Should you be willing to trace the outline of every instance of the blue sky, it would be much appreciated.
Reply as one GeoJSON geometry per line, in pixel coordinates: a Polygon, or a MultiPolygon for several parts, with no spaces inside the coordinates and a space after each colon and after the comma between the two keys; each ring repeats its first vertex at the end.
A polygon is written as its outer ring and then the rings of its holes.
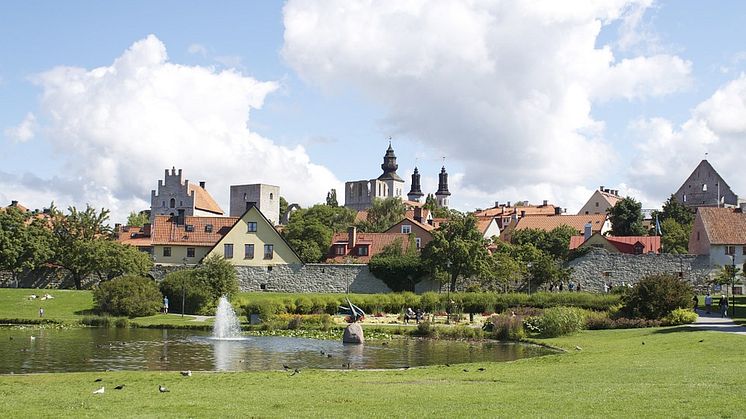
{"type": "Polygon", "coordinates": [[[746,7],[742,2],[626,1],[595,7],[577,2],[557,11],[551,2],[468,5],[443,0],[422,3],[326,1],[256,2],[137,1],[131,2],[37,2],[7,1],[0,4],[0,160],[0,200],[16,199],[35,209],[54,201],[61,205],[92,205],[111,208],[116,222],[131,211],[148,207],[149,194],[167,166],[184,167],[187,178],[208,181],[208,188],[225,209],[229,184],[268,182],[278,184],[286,198],[306,205],[322,201],[328,188],[341,190],[343,181],[376,178],[389,135],[399,158],[399,174],[408,181],[415,162],[423,173],[425,192],[433,192],[443,155],[451,178],[452,205],[461,210],[487,207],[495,201],[549,200],[573,211],[601,184],[621,190],[653,208],[674,191],[705,155],[739,194],[746,186],[738,176],[738,159],[746,129],[739,121],[746,108],[742,76],[746,63],[746,49],[741,44],[746,7]],[[148,68],[138,76],[124,76],[139,68],[148,68]],[[109,69],[102,79],[94,69],[109,69]]]}

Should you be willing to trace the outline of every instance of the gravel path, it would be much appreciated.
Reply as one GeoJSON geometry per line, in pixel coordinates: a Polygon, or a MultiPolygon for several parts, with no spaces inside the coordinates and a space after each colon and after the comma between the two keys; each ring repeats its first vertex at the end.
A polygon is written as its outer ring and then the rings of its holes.
{"type": "Polygon", "coordinates": [[[708,314],[703,310],[698,310],[697,313],[699,316],[696,322],[690,325],[692,327],[703,330],[718,331],[746,335],[746,326],[741,326],[736,324],[729,318],[721,318],[719,313],[712,312],[708,314]]]}

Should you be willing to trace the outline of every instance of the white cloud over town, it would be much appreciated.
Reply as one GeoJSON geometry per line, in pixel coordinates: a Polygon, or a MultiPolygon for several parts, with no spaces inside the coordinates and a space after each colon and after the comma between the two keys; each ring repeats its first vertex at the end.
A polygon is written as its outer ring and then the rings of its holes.
{"type": "Polygon", "coordinates": [[[25,142],[30,140],[34,137],[37,126],[36,118],[33,113],[29,112],[17,126],[6,128],[4,131],[5,136],[16,142],[25,142]]]}
{"type": "Polygon", "coordinates": [[[277,89],[277,83],[257,81],[234,70],[217,71],[211,68],[180,65],[169,61],[165,44],[152,35],[136,42],[110,65],[91,69],[72,67],[57,67],[36,76],[35,81],[41,89],[41,112],[49,122],[44,126],[45,136],[63,161],[63,172],[55,179],[32,179],[0,173],[0,181],[4,190],[23,189],[28,193],[13,196],[21,197],[32,194],[47,196],[46,190],[63,185],[57,191],[57,202],[83,205],[87,202],[110,208],[116,221],[121,221],[130,210],[150,208],[150,190],[155,188],[165,169],[173,166],[184,169],[184,176],[193,181],[207,180],[207,188],[227,212],[229,185],[260,182],[280,185],[282,194],[306,204],[323,199],[328,188],[338,186],[338,181],[328,169],[312,163],[302,147],[282,147],[250,130],[250,111],[262,108],[266,96],[277,89]]]}
{"type": "Polygon", "coordinates": [[[602,27],[621,22],[621,42],[626,49],[641,42],[633,31],[649,29],[639,24],[649,1],[578,2],[569,7],[562,2],[546,1],[535,2],[389,1],[368,2],[292,0],[284,8],[285,38],[283,57],[307,81],[332,94],[351,88],[362,92],[386,108],[385,123],[390,131],[415,139],[431,150],[439,150],[468,168],[461,179],[461,187],[482,195],[481,203],[509,195],[517,184],[530,200],[552,199],[580,206],[596,183],[604,183],[608,173],[623,169],[614,145],[605,140],[604,123],[591,115],[594,104],[611,100],[636,100],[666,95],[689,87],[692,62],[648,47],[649,53],[617,59],[612,45],[597,45],[602,27]]]}

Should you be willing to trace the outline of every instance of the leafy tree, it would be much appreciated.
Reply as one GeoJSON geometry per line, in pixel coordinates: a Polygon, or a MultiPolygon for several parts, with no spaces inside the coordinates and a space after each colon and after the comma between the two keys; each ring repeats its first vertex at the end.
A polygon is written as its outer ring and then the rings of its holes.
{"type": "Polygon", "coordinates": [[[455,291],[458,278],[471,276],[482,272],[484,263],[488,256],[485,240],[477,229],[477,219],[472,215],[456,215],[438,229],[433,232],[433,238],[423,250],[422,255],[423,261],[434,274],[440,271],[449,273],[449,290],[455,291]]]}
{"type": "Polygon", "coordinates": [[[688,247],[689,237],[691,233],[692,224],[680,225],[675,218],[668,218],[661,222],[662,237],[661,238],[662,251],[666,253],[677,254],[684,254],[688,253],[688,247]]]}
{"type": "Polygon", "coordinates": [[[142,227],[144,224],[149,223],[149,217],[146,212],[142,212],[136,213],[131,211],[127,219],[127,225],[130,226],[142,227]]]}
{"type": "Polygon", "coordinates": [[[394,291],[414,291],[415,284],[420,281],[421,278],[427,274],[427,269],[417,254],[416,247],[410,246],[414,244],[414,237],[410,233],[410,244],[406,251],[402,251],[402,240],[398,239],[383,248],[380,253],[372,257],[369,263],[369,269],[374,275],[383,281],[394,291]]]}
{"type": "Polygon", "coordinates": [[[283,220],[288,210],[288,206],[289,206],[287,201],[284,197],[280,196],[279,201],[279,214],[280,220],[283,220]]]}
{"type": "Polygon", "coordinates": [[[642,224],[643,218],[641,209],[642,207],[641,203],[630,197],[626,197],[617,202],[615,206],[607,209],[612,226],[612,234],[615,236],[639,236],[647,234],[642,224]]]}
{"type": "Polygon", "coordinates": [[[235,269],[231,263],[218,255],[212,255],[204,260],[196,270],[196,276],[202,283],[212,291],[212,295],[216,301],[222,296],[231,297],[235,295],[239,292],[239,287],[235,269]]]}
{"type": "Polygon", "coordinates": [[[426,196],[425,203],[422,207],[431,211],[433,217],[438,218],[450,218],[451,212],[447,208],[443,208],[438,206],[436,197],[430,193],[426,196]]]}
{"type": "Polygon", "coordinates": [[[184,307],[184,312],[190,314],[197,314],[201,308],[207,305],[212,298],[211,291],[208,287],[205,287],[201,280],[195,274],[196,270],[192,269],[186,269],[168,273],[160,284],[160,289],[163,295],[168,297],[171,306],[174,307],[174,312],[179,311],[184,307]]]}
{"type": "Polygon", "coordinates": [[[691,211],[678,201],[673,194],[672,194],[662,206],[662,210],[659,215],[659,220],[661,221],[669,219],[673,219],[678,223],[683,226],[693,223],[694,215],[691,211]]]}
{"type": "Polygon", "coordinates": [[[145,276],[152,269],[153,263],[149,254],[139,251],[135,247],[122,244],[106,238],[97,238],[90,242],[92,255],[95,259],[95,269],[99,277],[102,281],[108,279],[127,274],[139,276],[145,276]]]}
{"type": "Polygon", "coordinates": [[[680,279],[676,275],[666,274],[650,275],[642,279],[623,297],[624,304],[623,311],[627,315],[633,317],[642,317],[648,319],[661,319],[677,308],[689,308],[694,292],[690,284],[680,279]]]}
{"type": "Polygon", "coordinates": [[[485,267],[480,278],[480,289],[487,291],[499,291],[506,292],[511,283],[515,283],[522,280],[527,273],[526,266],[515,259],[507,252],[496,251],[487,259],[485,267]]]}
{"type": "Polygon", "coordinates": [[[326,199],[326,205],[333,207],[337,207],[340,205],[338,205],[336,189],[331,189],[328,193],[326,199]]]}
{"type": "Polygon", "coordinates": [[[319,204],[307,209],[302,209],[293,213],[283,233],[285,237],[304,262],[310,263],[321,261],[328,251],[334,232],[344,231],[348,226],[353,224],[355,217],[355,212],[349,208],[341,207],[333,207],[319,204]]]}
{"type": "Polygon", "coordinates": [[[368,210],[367,220],[362,222],[358,223],[358,227],[363,231],[370,232],[384,232],[393,225],[399,222],[404,218],[406,210],[406,206],[399,197],[390,197],[385,199],[375,198],[372,203],[372,206],[368,210]]]}
{"type": "Polygon", "coordinates": [[[162,295],[155,281],[149,278],[131,275],[117,278],[102,284],[93,291],[93,297],[96,307],[103,312],[118,316],[122,315],[132,317],[149,316],[158,313],[161,306],[162,295]]]}
{"type": "Polygon", "coordinates": [[[536,248],[557,259],[564,261],[568,259],[570,238],[577,234],[575,229],[566,225],[562,225],[548,232],[540,229],[525,229],[515,231],[512,236],[512,243],[520,245],[525,244],[533,244],[536,248]]]}
{"type": "Polygon", "coordinates": [[[51,246],[52,238],[49,230],[42,219],[33,218],[28,214],[10,206],[4,211],[0,212],[0,269],[10,271],[15,283],[19,273],[25,270],[32,270],[49,260],[53,255],[51,246]]]}
{"type": "Polygon", "coordinates": [[[184,298],[183,303],[186,312],[207,315],[214,314],[218,299],[224,295],[229,297],[236,294],[239,290],[235,270],[231,264],[220,256],[214,255],[204,260],[201,265],[193,269],[182,270],[174,272],[168,274],[161,283],[161,292],[168,297],[169,301],[173,303],[173,307],[180,309],[182,305],[182,294],[184,298]]]}

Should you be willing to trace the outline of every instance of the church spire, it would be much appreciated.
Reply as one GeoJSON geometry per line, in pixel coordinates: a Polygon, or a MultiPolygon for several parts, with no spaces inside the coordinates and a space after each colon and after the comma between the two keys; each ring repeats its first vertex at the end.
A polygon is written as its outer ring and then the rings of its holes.
{"type": "Polygon", "coordinates": [[[439,183],[437,192],[435,194],[437,201],[439,207],[448,207],[448,198],[451,194],[448,189],[448,175],[444,166],[443,166],[439,175],[439,183]]]}
{"type": "Polygon", "coordinates": [[[419,202],[421,197],[425,195],[421,192],[420,179],[420,175],[417,167],[415,167],[413,173],[411,177],[412,183],[411,189],[407,196],[409,200],[419,202]]]}
{"type": "Polygon", "coordinates": [[[378,177],[378,180],[394,180],[404,182],[395,171],[398,169],[398,165],[396,162],[396,157],[390,141],[389,145],[384,156],[383,161],[381,168],[383,170],[383,174],[378,177]]]}

